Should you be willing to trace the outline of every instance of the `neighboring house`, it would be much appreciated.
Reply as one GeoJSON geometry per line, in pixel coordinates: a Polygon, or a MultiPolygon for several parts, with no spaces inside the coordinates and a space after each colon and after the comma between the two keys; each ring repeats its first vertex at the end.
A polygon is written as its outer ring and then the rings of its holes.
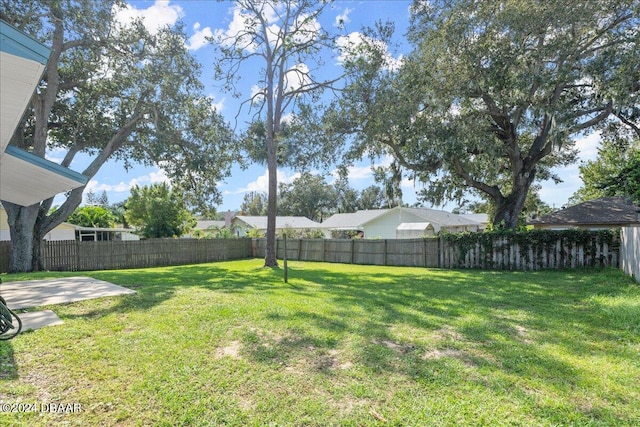
{"type": "Polygon", "coordinates": [[[442,231],[455,232],[470,231],[475,232],[485,230],[489,218],[485,214],[476,215],[472,218],[466,215],[460,215],[441,210],[422,208],[397,207],[392,209],[364,210],[353,213],[335,214],[322,223],[322,227],[325,231],[325,237],[347,237],[351,235],[358,235],[365,238],[380,238],[385,239],[408,238],[432,236],[442,231]]]}
{"type": "MultiPolygon", "coordinates": [[[[291,229],[297,231],[313,230],[322,228],[322,224],[313,221],[305,217],[281,216],[276,216],[276,233],[277,233],[285,229],[291,229]]],[[[236,227],[239,237],[245,237],[247,229],[258,229],[262,234],[266,233],[267,227],[267,216],[244,216],[240,215],[234,217],[231,222],[231,225],[236,227]]]]}
{"type": "MultiPolygon", "coordinates": [[[[135,234],[135,230],[123,228],[109,228],[87,227],[83,227],[66,223],[60,224],[70,226],[74,229],[74,237],[70,240],[87,241],[135,241],[140,240],[140,236],[135,234]]],[[[64,240],[59,238],[55,239],[50,240],[64,240]]],[[[56,231],[55,227],[52,232],[56,231]]]]}
{"type": "Polygon", "coordinates": [[[88,180],[86,176],[8,144],[25,111],[45,69],[50,53],[50,49],[0,19],[0,193],[0,199],[24,206],[32,205],[57,194],[86,184],[88,180]]]}
{"type": "Polygon", "coordinates": [[[581,203],[529,221],[527,223],[537,229],[557,229],[557,230],[574,228],[597,229],[603,229],[607,228],[640,225],[640,208],[627,198],[619,196],[613,197],[605,197],[581,203]]]}
{"type": "MultiPolygon", "coordinates": [[[[140,240],[139,236],[134,234],[134,230],[121,228],[103,228],[83,227],[65,222],[63,222],[50,231],[44,236],[44,240],[52,241],[71,240],[90,241],[117,240],[140,240]]],[[[10,241],[10,235],[6,212],[0,204],[0,241],[10,241]]]]}

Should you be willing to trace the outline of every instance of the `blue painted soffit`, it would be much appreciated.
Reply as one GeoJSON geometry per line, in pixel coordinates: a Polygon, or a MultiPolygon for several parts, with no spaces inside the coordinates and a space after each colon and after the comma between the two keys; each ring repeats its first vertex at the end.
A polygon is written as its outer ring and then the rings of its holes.
{"type": "Polygon", "coordinates": [[[50,55],[51,49],[2,20],[0,20],[0,51],[43,64],[46,64],[50,55]]]}

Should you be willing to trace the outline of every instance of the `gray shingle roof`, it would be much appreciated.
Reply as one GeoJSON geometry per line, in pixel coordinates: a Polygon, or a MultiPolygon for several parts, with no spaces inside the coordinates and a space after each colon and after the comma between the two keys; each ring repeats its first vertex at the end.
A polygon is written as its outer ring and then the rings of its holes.
{"type": "MultiPolygon", "coordinates": [[[[283,216],[276,216],[276,229],[285,228],[289,227],[295,229],[312,229],[321,227],[321,224],[313,221],[305,217],[283,216]]],[[[242,221],[247,224],[261,230],[267,228],[267,216],[243,216],[239,215],[234,218],[242,221]]]]}
{"type": "Polygon", "coordinates": [[[425,208],[403,208],[412,213],[425,219],[429,222],[437,224],[441,226],[456,226],[475,225],[479,225],[479,222],[465,216],[452,213],[447,211],[425,208]]]}
{"type": "Polygon", "coordinates": [[[413,208],[400,207],[392,209],[366,210],[358,211],[354,213],[335,214],[322,223],[322,228],[335,229],[347,229],[361,227],[371,221],[396,209],[407,212],[424,219],[428,222],[436,224],[439,226],[454,226],[479,225],[479,222],[468,217],[441,210],[422,208],[413,208]]]}
{"type": "Polygon", "coordinates": [[[322,224],[322,228],[337,229],[343,228],[344,229],[360,227],[378,217],[381,216],[390,211],[390,209],[380,209],[376,210],[362,210],[352,213],[343,213],[335,214],[325,220],[322,224]]]}
{"type": "Polygon", "coordinates": [[[636,224],[640,224],[640,217],[638,213],[638,207],[633,204],[630,200],[620,196],[606,197],[581,203],[547,215],[529,221],[530,224],[551,224],[558,225],[562,224],[573,225],[583,225],[596,224],[601,225],[608,224],[613,225],[636,224]]]}

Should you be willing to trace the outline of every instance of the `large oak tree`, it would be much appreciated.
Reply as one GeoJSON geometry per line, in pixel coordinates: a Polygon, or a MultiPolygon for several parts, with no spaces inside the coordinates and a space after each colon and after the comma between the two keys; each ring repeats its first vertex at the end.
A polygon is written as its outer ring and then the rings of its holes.
{"type": "MultiPolygon", "coordinates": [[[[88,155],[91,160],[82,173],[91,179],[109,159],[120,159],[128,166],[137,161],[160,166],[172,180],[174,187],[184,192],[191,206],[202,211],[210,209],[220,199],[215,183],[225,176],[234,154],[231,132],[222,119],[212,108],[212,100],[203,96],[203,87],[199,80],[199,66],[185,46],[186,37],[179,26],[164,28],[151,32],[139,20],[123,26],[116,19],[116,14],[123,5],[121,1],[25,0],[2,0],[1,18],[49,46],[51,53],[41,85],[33,96],[28,111],[10,143],[44,158],[49,148],[65,154],[61,164],[68,167],[78,154],[88,155]]],[[[81,202],[84,188],[78,188],[69,192],[61,206],[50,214],[53,198],[25,207],[3,202],[8,215],[12,245],[9,271],[28,271],[42,268],[41,243],[44,235],[67,218],[81,202]]]]}
{"type": "Polygon", "coordinates": [[[485,196],[495,207],[495,223],[515,228],[529,191],[536,180],[557,179],[552,170],[575,160],[574,138],[587,134],[611,119],[633,127],[634,112],[638,112],[640,83],[640,3],[634,0],[574,2],[556,1],[444,0],[446,1],[415,1],[409,38],[414,48],[399,64],[390,58],[384,42],[391,38],[392,27],[382,25],[352,48],[347,65],[351,78],[340,104],[330,113],[336,132],[350,132],[356,135],[351,158],[357,158],[363,154],[392,155],[397,163],[425,186],[422,197],[437,205],[445,200],[461,200],[469,193],[485,196]]]}

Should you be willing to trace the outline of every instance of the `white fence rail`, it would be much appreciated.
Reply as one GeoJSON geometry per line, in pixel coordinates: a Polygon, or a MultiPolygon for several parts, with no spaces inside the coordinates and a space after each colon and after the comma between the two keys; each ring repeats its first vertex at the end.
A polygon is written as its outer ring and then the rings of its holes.
{"type": "Polygon", "coordinates": [[[621,235],[620,262],[620,266],[625,273],[632,276],[640,283],[640,227],[627,227],[622,228],[621,235]]]}

